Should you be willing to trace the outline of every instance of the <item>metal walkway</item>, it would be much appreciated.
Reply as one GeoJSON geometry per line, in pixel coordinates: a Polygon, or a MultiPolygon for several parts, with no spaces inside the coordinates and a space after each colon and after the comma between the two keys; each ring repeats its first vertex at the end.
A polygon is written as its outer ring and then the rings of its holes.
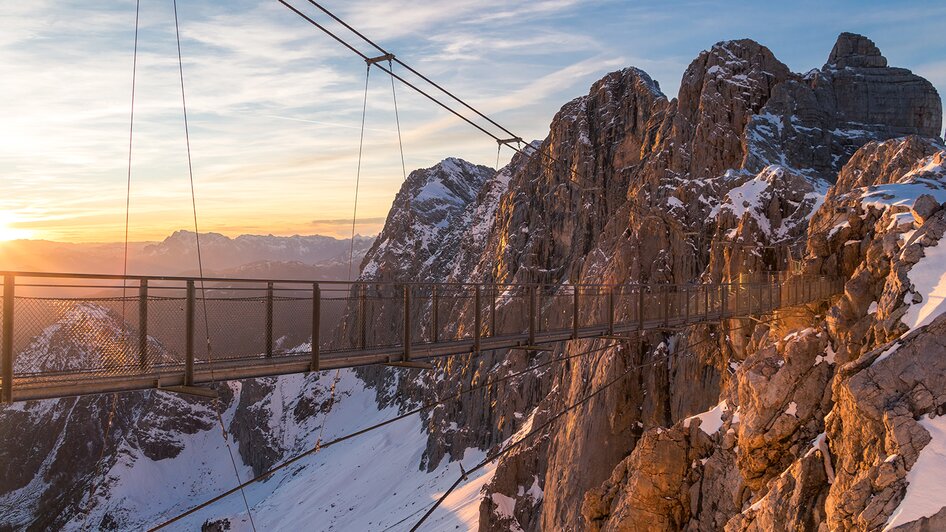
{"type": "Polygon", "coordinates": [[[583,338],[610,336],[764,314],[782,308],[818,301],[843,290],[839,279],[803,276],[748,283],[672,285],[540,285],[357,283],[215,278],[200,279],[183,277],[127,276],[6,272],[2,297],[2,400],[6,402],[110,392],[199,385],[214,381],[279,375],[374,364],[414,365],[425,359],[583,338]]]}

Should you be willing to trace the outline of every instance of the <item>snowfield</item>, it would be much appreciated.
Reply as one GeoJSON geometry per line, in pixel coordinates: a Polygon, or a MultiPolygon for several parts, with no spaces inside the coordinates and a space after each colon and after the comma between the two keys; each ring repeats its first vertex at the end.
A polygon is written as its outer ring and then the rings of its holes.
{"type": "MultiPolygon", "coordinates": [[[[445,462],[431,474],[418,469],[427,441],[419,414],[322,450],[246,489],[246,495],[257,530],[366,531],[408,530],[460,474],[460,464],[445,462]]],[[[115,481],[88,522],[97,524],[106,511],[119,520],[123,529],[138,529],[156,525],[238,484],[219,427],[185,437],[185,450],[175,458],[154,461],[127,447],[107,476],[115,481]]],[[[342,371],[337,385],[338,399],[326,420],[322,441],[328,441],[398,415],[397,407],[378,410],[374,392],[350,371],[342,371]]],[[[482,486],[492,478],[494,469],[492,465],[470,476],[425,523],[423,530],[473,530],[477,528],[482,486]]],[[[231,531],[252,530],[240,493],[236,493],[170,526],[168,530],[197,530],[202,524],[226,518],[231,521],[231,531]]],[[[470,468],[486,456],[481,450],[467,450],[461,463],[470,468]]],[[[231,442],[242,481],[253,477],[231,442]]],[[[298,436],[310,447],[314,446],[319,433],[298,436]]],[[[302,379],[290,375],[282,379],[299,381],[279,384],[301,386],[302,379]]],[[[82,529],[82,519],[75,520],[67,529],[82,529]]],[[[226,424],[233,415],[232,410],[223,415],[226,424]]],[[[334,378],[333,373],[322,375],[322,379],[334,378]]]]}

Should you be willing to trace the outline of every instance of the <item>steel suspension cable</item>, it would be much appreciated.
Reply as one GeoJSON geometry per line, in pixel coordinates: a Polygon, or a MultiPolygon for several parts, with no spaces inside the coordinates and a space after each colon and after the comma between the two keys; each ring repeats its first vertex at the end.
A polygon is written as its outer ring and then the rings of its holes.
{"type": "MultiPolygon", "coordinates": [[[[608,346],[596,348],[563,357],[548,360],[525,369],[463,389],[455,393],[424,404],[404,413],[348,434],[333,439],[317,447],[313,447],[308,450],[274,466],[265,472],[182,513],[152,528],[151,531],[158,530],[176,522],[233,494],[254,483],[267,478],[273,474],[317,452],[412,416],[424,411],[457,399],[474,391],[492,386],[513,379],[555,363],[558,363],[613,347],[613,344],[608,346]]],[[[550,348],[542,351],[551,351],[554,349],[550,348]]]]}
{"type": "MultiPolygon", "coordinates": [[[[490,380],[428,403],[397,416],[334,439],[317,448],[314,447],[274,466],[265,472],[186,511],[152,528],[149,532],[161,529],[180,520],[229,496],[256,482],[260,481],[316,452],[381,428],[424,411],[457,399],[469,393],[507,381],[550,365],[563,362],[615,347],[618,342],[629,341],[633,339],[629,336],[603,347],[599,347],[552,359],[529,367],[523,370],[490,380]]],[[[726,327],[726,334],[760,324],[777,322],[780,318],[774,317],[766,320],[758,320],[754,323],[750,322],[737,327],[726,327]]],[[[672,357],[672,352],[639,365],[636,370],[672,357]]],[[[698,346],[719,339],[711,337],[686,347],[691,350],[698,346]]],[[[644,333],[654,331],[633,331],[632,334],[640,337],[644,333]]],[[[707,325],[707,323],[684,325],[681,329],[700,325],[707,325]]],[[[553,351],[554,347],[539,351],[553,351]]],[[[586,340],[595,340],[595,338],[587,338],[586,340]]],[[[736,319],[735,317],[720,320],[736,319]]]]}
{"type": "MultiPolygon", "coordinates": [[[[390,77],[391,82],[392,94],[394,108],[396,125],[402,168],[403,179],[406,181],[407,178],[406,165],[404,154],[403,142],[400,128],[398,107],[394,77],[390,77]]],[[[393,72],[393,66],[390,59],[389,61],[389,66],[393,72]]]]}
{"type": "MultiPolygon", "coordinates": [[[[524,148],[512,145],[511,140],[521,140],[521,137],[512,135],[516,138],[504,140],[484,128],[422,89],[377,62],[371,62],[369,57],[333,32],[284,0],[277,0],[282,4],[299,16],[344,46],[367,62],[370,68],[372,64],[389,75],[425,97],[434,103],[499,143],[508,145],[514,152],[523,156],[530,160],[537,155],[553,164],[559,164],[562,162],[550,154],[527,143],[524,148]],[[528,148],[532,148],[532,152],[528,153],[528,148]]],[[[581,177],[575,168],[568,166],[563,168],[573,177],[566,178],[567,182],[577,187],[583,192],[587,189],[578,181],[581,177]]],[[[631,209],[647,216],[639,207],[632,205],[631,209]]],[[[414,70],[396,58],[394,60],[409,70],[414,70]]],[[[424,76],[417,74],[435,87],[440,87],[424,76]]],[[[335,15],[329,15],[347,27],[352,29],[335,15]]],[[[509,133],[504,127],[496,125],[503,131],[509,133]]],[[[670,220],[665,220],[669,225],[673,225],[670,220]]],[[[323,7],[318,6],[321,10],[326,11],[323,7]]],[[[381,49],[376,44],[372,46],[381,49]]]]}
{"type": "MultiPolygon", "coordinates": [[[[182,104],[182,108],[187,155],[189,181],[195,233],[202,306],[208,363],[210,367],[211,385],[216,386],[207,306],[207,301],[201,250],[196,197],[188,122],[181,46],[180,29],[177,4],[177,0],[173,0],[173,5],[176,42],[177,46],[182,104]]],[[[216,415],[237,482],[241,482],[239,471],[227,431],[222,418],[219,401],[219,396],[212,398],[216,415]]],[[[256,532],[255,522],[244,490],[240,491],[250,524],[254,532],[256,532]]]]}
{"type": "Polygon", "coordinates": [[[370,64],[366,70],[364,94],[358,155],[355,189],[352,222],[350,248],[350,254],[348,280],[352,281],[353,258],[358,201],[362,163],[364,140],[366,118],[367,102],[370,73],[370,64]]]}
{"type": "MultiPolygon", "coordinates": [[[[395,56],[391,59],[418,77],[439,90],[479,116],[512,137],[517,137],[516,135],[492,119],[429,78],[402,61],[395,56]]],[[[327,15],[376,49],[383,55],[393,55],[381,47],[323,6],[313,0],[307,0],[313,5],[327,15]]]]}
{"type": "MultiPolygon", "coordinates": [[[[512,140],[521,138],[468,103],[392,54],[373,41],[319,3],[313,0],[306,0],[312,5],[384,55],[392,55],[393,61],[438,90],[513,138],[512,140]]],[[[376,62],[377,67],[459,118],[501,144],[506,142],[431,95],[376,62]]],[[[303,13],[284,0],[277,0],[282,4],[366,61],[370,58],[332,31],[303,13]]],[[[530,159],[537,154],[555,164],[561,164],[560,160],[553,156],[528,144],[523,148],[507,144],[513,151],[530,159]],[[533,148],[532,152],[528,154],[528,148],[533,148]]],[[[588,189],[579,181],[581,177],[575,168],[568,166],[564,170],[575,178],[567,178],[567,182],[577,186],[583,191],[588,189]]],[[[679,219],[658,217],[669,226],[680,224],[679,219]]],[[[630,209],[645,216],[656,216],[646,212],[636,205],[630,205],[630,209]]],[[[719,244],[739,244],[734,240],[718,240],[719,244]]],[[[669,228],[677,233],[682,232],[678,226],[669,228]]],[[[801,235],[796,238],[796,242],[806,235],[801,235]]]]}
{"type": "MultiPolygon", "coordinates": [[[[468,478],[470,474],[482,468],[521,445],[527,440],[540,433],[566,414],[584,404],[610,387],[624,379],[634,370],[642,369],[673,357],[675,353],[668,353],[660,357],[655,357],[645,363],[628,366],[623,373],[571,405],[560,411],[538,427],[533,429],[518,440],[494,453],[485,457],[482,461],[470,469],[464,470],[456,480],[427,511],[415,525],[411,528],[411,532],[415,532],[461,483],[468,478]]],[[[685,347],[686,357],[694,354],[692,350],[696,347],[716,339],[711,337],[685,347]]],[[[750,324],[728,330],[730,331],[742,329],[753,324],[750,324]]],[[[600,353],[596,360],[595,365],[600,360],[604,353],[600,353]]],[[[778,321],[774,319],[769,321],[778,321]]]]}
{"type": "MultiPolygon", "coordinates": [[[[125,219],[123,257],[122,312],[120,325],[122,329],[122,345],[126,345],[127,329],[125,324],[126,310],[127,281],[123,278],[127,277],[130,210],[133,133],[135,101],[138,45],[140,21],[140,0],[136,2],[132,76],[127,170],[126,185],[125,219]]],[[[90,488],[88,504],[83,518],[82,529],[87,531],[88,521],[98,486],[97,479],[102,473],[102,467],[113,423],[118,401],[118,393],[113,393],[105,430],[104,431],[102,448],[98,459],[90,488]]],[[[141,357],[146,356],[142,352],[141,357]]]]}
{"type": "MultiPolygon", "coordinates": [[[[403,182],[406,183],[407,179],[406,164],[404,154],[403,142],[401,132],[398,107],[394,77],[390,77],[391,83],[393,104],[394,106],[396,126],[402,168],[403,182]]],[[[409,223],[413,219],[412,212],[411,197],[408,193],[406,196],[406,209],[408,217],[409,223]]],[[[409,237],[413,237],[413,225],[412,221],[408,226],[409,237]]],[[[389,58],[389,67],[393,72],[393,65],[389,58]]]]}

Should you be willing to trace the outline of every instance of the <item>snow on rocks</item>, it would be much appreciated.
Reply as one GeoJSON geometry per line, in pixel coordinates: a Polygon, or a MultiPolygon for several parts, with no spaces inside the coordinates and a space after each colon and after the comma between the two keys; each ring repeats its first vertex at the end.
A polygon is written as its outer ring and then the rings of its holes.
{"type": "Polygon", "coordinates": [[[708,435],[713,435],[723,426],[723,415],[731,410],[727,402],[728,401],[724,400],[708,411],[686,418],[683,422],[683,428],[689,428],[691,421],[695,419],[700,419],[699,428],[708,435]]]}
{"type": "Polygon", "coordinates": [[[906,475],[906,492],[897,509],[891,514],[884,527],[884,531],[892,530],[901,525],[933,516],[946,507],[946,484],[943,480],[946,475],[946,416],[935,417],[925,416],[918,423],[930,434],[931,440],[921,450],[917,459],[906,475]]]}
{"type": "MultiPolygon", "coordinates": [[[[902,323],[910,330],[925,326],[938,316],[946,311],[946,243],[941,239],[936,245],[923,248],[924,257],[910,268],[908,275],[914,292],[921,297],[921,301],[910,305],[906,312],[901,319],[902,323]]],[[[944,190],[944,201],[946,201],[946,190],[944,190]]]]}

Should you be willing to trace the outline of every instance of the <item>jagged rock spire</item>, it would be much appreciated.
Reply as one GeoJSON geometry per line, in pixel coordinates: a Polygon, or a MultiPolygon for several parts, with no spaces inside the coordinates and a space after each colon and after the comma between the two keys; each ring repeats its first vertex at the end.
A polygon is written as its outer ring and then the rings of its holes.
{"type": "Polygon", "coordinates": [[[866,37],[858,34],[843,32],[839,36],[829,56],[825,68],[833,67],[838,68],[854,67],[865,68],[882,68],[887,66],[887,61],[873,41],[866,37]]]}

